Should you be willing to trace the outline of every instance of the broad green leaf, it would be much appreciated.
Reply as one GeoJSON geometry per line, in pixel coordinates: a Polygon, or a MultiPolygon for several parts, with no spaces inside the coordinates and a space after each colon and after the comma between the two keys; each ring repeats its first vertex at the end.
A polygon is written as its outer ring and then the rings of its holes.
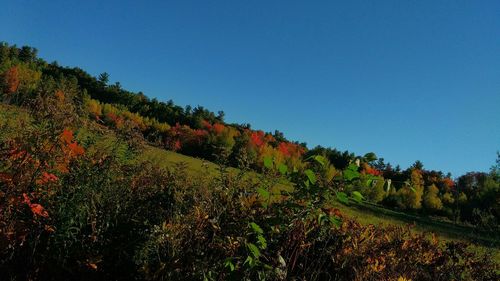
{"type": "Polygon", "coordinates": [[[226,258],[225,262],[224,263],[224,267],[228,268],[231,272],[235,270],[235,266],[232,261],[232,258],[226,258]]]}
{"type": "Polygon", "coordinates": [[[347,194],[343,192],[337,192],[336,195],[337,199],[342,203],[347,204],[349,204],[349,202],[347,194]]]}
{"type": "Polygon", "coordinates": [[[270,197],[270,192],[265,189],[261,187],[260,186],[257,190],[257,194],[258,192],[260,196],[261,195],[264,200],[268,200],[270,197]]]}
{"type": "Polygon", "coordinates": [[[363,195],[359,192],[358,191],[354,191],[352,194],[353,199],[357,202],[359,203],[362,202],[363,198],[364,199],[363,195]]]}
{"type": "Polygon", "coordinates": [[[267,156],[266,157],[265,156],[263,160],[264,162],[264,166],[268,169],[272,169],[273,167],[273,159],[271,157],[267,156]]]}
{"type": "Polygon", "coordinates": [[[315,157],[314,155],[314,158],[316,161],[317,162],[323,166],[325,166],[326,162],[326,158],[320,155],[316,155],[315,157]]]}
{"type": "Polygon", "coordinates": [[[267,240],[263,237],[265,236],[259,235],[257,236],[258,242],[258,243],[261,249],[266,249],[267,247],[267,240]]]}
{"type": "Polygon", "coordinates": [[[359,167],[355,164],[351,163],[352,164],[349,164],[347,168],[346,169],[346,170],[357,171],[359,167]]]}
{"type": "Polygon", "coordinates": [[[247,246],[250,251],[255,258],[258,259],[260,256],[260,252],[257,246],[252,243],[247,243],[247,246]]]}
{"type": "Polygon", "coordinates": [[[358,178],[359,176],[359,172],[351,170],[348,169],[343,172],[344,178],[345,180],[352,181],[354,179],[358,178]]]}
{"type": "Polygon", "coordinates": [[[372,185],[373,181],[372,179],[368,179],[366,182],[366,186],[368,186],[368,187],[372,185]]]}
{"type": "Polygon", "coordinates": [[[278,167],[279,172],[283,175],[285,175],[288,171],[288,167],[286,165],[282,164],[281,163],[278,167]]]}
{"type": "Polygon", "coordinates": [[[329,220],[331,223],[337,227],[340,227],[342,223],[341,219],[335,216],[329,216],[329,220]]]}
{"type": "Polygon", "coordinates": [[[247,264],[251,267],[253,267],[255,264],[254,260],[251,256],[247,256],[246,261],[245,259],[244,265],[247,264]]]}
{"type": "Polygon", "coordinates": [[[249,225],[255,233],[259,234],[263,234],[263,231],[261,227],[255,223],[254,222],[250,222],[252,223],[249,223],[249,225]]]}
{"type": "MultiPolygon", "coordinates": [[[[262,267],[263,265],[264,269],[268,270],[272,270],[273,268],[273,267],[267,264],[263,263],[262,262],[262,267]]],[[[263,280],[267,280],[265,279],[260,279],[263,280]]]]}
{"type": "Polygon", "coordinates": [[[312,170],[308,169],[304,171],[304,172],[308,178],[308,179],[311,184],[315,184],[316,182],[316,176],[312,170]]]}

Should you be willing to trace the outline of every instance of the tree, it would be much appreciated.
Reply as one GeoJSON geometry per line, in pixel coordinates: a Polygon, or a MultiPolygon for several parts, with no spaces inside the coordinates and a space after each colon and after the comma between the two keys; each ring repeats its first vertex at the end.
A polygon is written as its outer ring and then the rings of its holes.
{"type": "Polygon", "coordinates": [[[445,205],[452,206],[455,201],[455,200],[452,193],[451,192],[447,192],[442,195],[442,201],[445,205]]]}
{"type": "Polygon", "coordinates": [[[423,197],[423,203],[425,208],[432,211],[441,210],[443,206],[442,202],[438,195],[439,194],[439,190],[434,184],[428,187],[427,187],[426,191],[423,197]]]}
{"type": "Polygon", "coordinates": [[[222,111],[218,111],[217,114],[216,119],[220,122],[224,122],[224,119],[225,115],[224,111],[220,110],[222,111]]]}
{"type": "Polygon", "coordinates": [[[378,157],[377,162],[373,163],[372,166],[378,170],[382,171],[386,169],[390,164],[385,164],[384,159],[385,158],[379,158],[378,157]]]}
{"type": "Polygon", "coordinates": [[[363,160],[368,163],[372,162],[378,159],[375,153],[371,152],[368,152],[370,153],[366,153],[363,157],[363,160]]]}
{"type": "Polygon", "coordinates": [[[99,75],[98,80],[102,86],[106,86],[108,84],[109,80],[109,74],[106,72],[104,72],[99,75]]]}
{"type": "Polygon", "coordinates": [[[35,48],[34,48],[27,46],[22,46],[19,52],[19,59],[23,62],[27,63],[32,62],[36,59],[38,50],[35,48]]]}
{"type": "Polygon", "coordinates": [[[0,42],[0,66],[9,58],[10,48],[6,43],[2,42],[0,42]]]}
{"type": "Polygon", "coordinates": [[[423,170],[424,165],[423,164],[421,161],[417,160],[418,161],[415,161],[413,165],[412,164],[411,168],[421,170],[423,170]]]}
{"type": "Polygon", "coordinates": [[[370,189],[368,193],[368,197],[370,200],[371,201],[377,203],[381,202],[386,196],[387,194],[385,190],[384,189],[385,182],[382,178],[381,180],[377,180],[374,186],[370,189]]]}
{"type": "Polygon", "coordinates": [[[409,183],[398,191],[398,194],[400,198],[400,207],[408,209],[420,209],[422,205],[422,198],[424,189],[423,184],[423,180],[421,171],[417,169],[411,169],[411,179],[409,183]]]}
{"type": "Polygon", "coordinates": [[[20,83],[18,67],[17,66],[13,66],[4,73],[2,79],[2,89],[4,93],[10,94],[15,93],[18,89],[20,83]]]}

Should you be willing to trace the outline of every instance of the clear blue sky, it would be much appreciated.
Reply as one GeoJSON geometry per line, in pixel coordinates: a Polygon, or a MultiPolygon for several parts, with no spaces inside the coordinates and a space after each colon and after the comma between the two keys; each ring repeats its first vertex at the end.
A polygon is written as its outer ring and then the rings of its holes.
{"type": "Polygon", "coordinates": [[[407,167],[419,158],[427,169],[438,169],[456,176],[467,171],[487,171],[496,159],[496,151],[500,149],[500,1],[271,1],[207,1],[58,1],[21,0],[2,2],[0,12],[0,40],[19,45],[27,44],[39,48],[39,55],[49,61],[57,60],[61,65],[78,66],[95,75],[105,71],[111,74],[111,82],[120,81],[124,87],[163,100],[173,99],[179,105],[202,105],[214,111],[225,110],[227,122],[250,123],[256,129],[283,131],[289,139],[307,142],[310,147],[319,144],[362,154],[372,151],[392,163],[407,167]]]}

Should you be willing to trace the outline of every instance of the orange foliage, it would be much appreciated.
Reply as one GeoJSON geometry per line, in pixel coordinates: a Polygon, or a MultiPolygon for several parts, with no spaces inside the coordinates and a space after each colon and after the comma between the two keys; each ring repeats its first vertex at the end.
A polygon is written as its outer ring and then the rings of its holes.
{"type": "Polygon", "coordinates": [[[84,148],[79,145],[74,139],[73,133],[70,129],[66,129],[61,133],[60,138],[62,145],[62,149],[65,155],[63,159],[56,164],[56,169],[61,172],[65,173],[68,172],[67,166],[72,159],[76,157],[80,156],[84,154],[84,148]]]}
{"type": "Polygon", "coordinates": [[[216,134],[220,134],[225,130],[225,126],[223,124],[217,123],[215,124],[214,124],[212,128],[216,134]]]}
{"type": "Polygon", "coordinates": [[[60,102],[64,102],[65,98],[64,92],[60,90],[57,90],[55,94],[56,99],[60,102]]]}
{"type": "Polygon", "coordinates": [[[180,140],[176,140],[174,143],[173,148],[174,151],[176,151],[180,150],[182,146],[180,140]]]}
{"type": "Polygon", "coordinates": [[[376,176],[380,176],[382,173],[382,172],[376,169],[369,166],[365,169],[365,171],[368,175],[369,174],[376,176]]]}
{"type": "Polygon", "coordinates": [[[208,130],[211,130],[212,128],[212,126],[208,121],[204,120],[202,122],[203,129],[204,128],[208,130]]]}
{"type": "Polygon", "coordinates": [[[23,203],[26,203],[30,208],[32,212],[35,216],[39,216],[47,218],[49,216],[48,213],[40,204],[32,203],[29,197],[26,193],[23,193],[23,199],[24,199],[23,203]]]}
{"type": "Polygon", "coordinates": [[[117,115],[112,112],[108,112],[110,113],[107,113],[107,118],[108,118],[113,122],[115,127],[117,128],[121,128],[123,125],[123,118],[117,115]]]}
{"type": "Polygon", "coordinates": [[[79,146],[76,142],[71,142],[73,143],[68,144],[69,152],[70,150],[71,155],[76,156],[80,156],[84,154],[84,150],[83,147],[79,146]]]}
{"type": "Polygon", "coordinates": [[[452,189],[454,187],[455,183],[452,179],[448,178],[444,178],[443,181],[443,182],[447,189],[452,189]]]}
{"type": "Polygon", "coordinates": [[[264,143],[264,132],[262,131],[253,131],[250,136],[251,144],[252,144],[257,147],[261,147],[264,143]]]}
{"type": "Polygon", "coordinates": [[[278,146],[278,150],[286,157],[299,157],[304,153],[305,149],[301,146],[293,143],[287,142],[280,142],[278,146]]]}
{"type": "Polygon", "coordinates": [[[4,91],[9,94],[15,93],[17,90],[19,86],[20,82],[18,68],[17,66],[14,66],[9,69],[3,74],[4,85],[5,87],[4,91]]]}
{"type": "Polygon", "coordinates": [[[63,143],[68,144],[72,143],[73,141],[73,132],[71,130],[67,129],[65,129],[61,134],[60,138],[63,143]]]}
{"type": "Polygon", "coordinates": [[[43,171],[41,177],[35,182],[38,184],[45,184],[50,182],[54,182],[58,180],[58,177],[55,175],[51,173],[50,173],[43,171]]]}

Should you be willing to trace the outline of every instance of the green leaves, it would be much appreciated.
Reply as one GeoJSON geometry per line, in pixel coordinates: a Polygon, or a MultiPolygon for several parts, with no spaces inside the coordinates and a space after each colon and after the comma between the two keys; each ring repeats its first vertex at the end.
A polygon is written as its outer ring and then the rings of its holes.
{"type": "Polygon", "coordinates": [[[249,223],[249,226],[256,235],[257,240],[257,244],[258,244],[260,249],[266,249],[267,247],[267,241],[263,235],[264,232],[262,228],[257,224],[253,222],[249,223]]]}
{"type": "Polygon", "coordinates": [[[263,164],[265,168],[271,170],[277,166],[277,168],[281,175],[286,175],[288,172],[288,166],[282,163],[274,163],[274,161],[272,157],[270,156],[265,156],[263,160],[263,164]]]}
{"type": "Polygon", "coordinates": [[[315,174],[312,170],[308,169],[304,171],[304,172],[308,179],[311,184],[315,184],[317,179],[316,180],[316,176],[315,174]]]}
{"type": "Polygon", "coordinates": [[[364,199],[363,195],[359,192],[358,191],[354,191],[352,194],[352,198],[358,203],[361,203],[364,199]]]}
{"type": "Polygon", "coordinates": [[[314,155],[314,160],[320,164],[320,165],[325,166],[327,162],[327,159],[324,157],[320,155],[316,155],[315,157],[314,155]]]}
{"type": "Polygon", "coordinates": [[[257,190],[257,193],[261,196],[264,201],[268,201],[270,198],[270,192],[265,189],[261,187],[260,186],[257,190]]]}
{"type": "Polygon", "coordinates": [[[314,155],[312,156],[311,156],[304,160],[307,160],[305,161],[313,160],[318,163],[322,166],[325,166],[327,162],[327,159],[324,157],[320,155],[314,155]]]}
{"type": "Polygon", "coordinates": [[[235,266],[233,262],[233,259],[231,258],[226,258],[224,262],[224,267],[229,269],[232,273],[235,269],[235,266]]]}
{"type": "Polygon", "coordinates": [[[246,244],[249,254],[245,260],[244,265],[248,265],[250,267],[254,267],[258,265],[266,265],[259,261],[261,254],[260,250],[263,250],[267,248],[267,241],[263,235],[264,231],[258,224],[252,222],[248,224],[250,228],[255,235],[257,239],[256,244],[248,242],[246,244]]]}
{"type": "Polygon", "coordinates": [[[259,249],[255,244],[251,243],[248,243],[246,244],[248,249],[254,258],[257,259],[259,258],[261,254],[259,249]]]}
{"type": "Polygon", "coordinates": [[[286,165],[282,164],[281,163],[278,167],[279,172],[283,175],[285,175],[288,171],[288,167],[286,165]]]}
{"type": "Polygon", "coordinates": [[[347,194],[343,192],[337,192],[336,195],[337,201],[338,199],[341,203],[348,204],[349,204],[349,200],[347,194]]]}
{"type": "Polygon", "coordinates": [[[264,164],[264,167],[268,169],[272,169],[273,167],[273,161],[272,157],[268,156],[266,156],[266,158],[265,156],[263,160],[264,164]]]}
{"type": "Polygon", "coordinates": [[[260,248],[262,249],[266,249],[267,247],[267,240],[263,237],[265,236],[259,235],[257,237],[258,242],[257,242],[260,248]]]}
{"type": "Polygon", "coordinates": [[[348,181],[351,181],[355,179],[359,178],[360,174],[358,171],[358,167],[354,164],[350,164],[343,173],[344,179],[348,181]]]}
{"type": "Polygon", "coordinates": [[[260,226],[253,222],[252,221],[249,225],[253,231],[257,234],[263,234],[263,231],[260,226]]]}
{"type": "Polygon", "coordinates": [[[335,216],[329,216],[330,223],[335,226],[338,227],[340,227],[342,224],[342,220],[339,218],[335,216]]]}

